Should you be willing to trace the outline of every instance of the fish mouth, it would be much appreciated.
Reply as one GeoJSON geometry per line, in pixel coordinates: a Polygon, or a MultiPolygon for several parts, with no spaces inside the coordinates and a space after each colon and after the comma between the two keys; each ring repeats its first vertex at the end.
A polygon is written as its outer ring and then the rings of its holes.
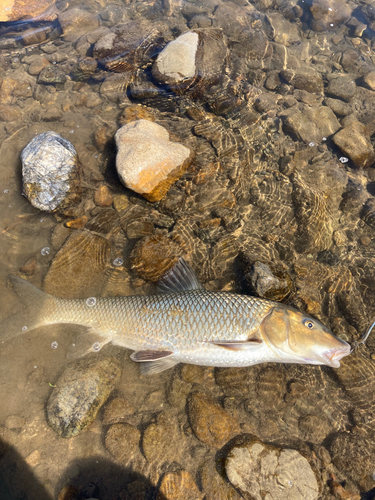
{"type": "Polygon", "coordinates": [[[323,354],[323,356],[326,360],[326,364],[334,368],[338,368],[340,365],[340,360],[344,357],[350,354],[351,349],[349,343],[344,346],[339,348],[335,348],[330,350],[323,354]]]}

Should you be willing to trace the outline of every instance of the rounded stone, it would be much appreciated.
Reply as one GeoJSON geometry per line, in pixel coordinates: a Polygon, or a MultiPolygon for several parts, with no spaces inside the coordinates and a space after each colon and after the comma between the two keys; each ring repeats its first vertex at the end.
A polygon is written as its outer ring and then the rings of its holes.
{"type": "Polygon", "coordinates": [[[308,461],[298,451],[291,449],[282,449],[267,445],[255,439],[249,439],[251,441],[232,447],[226,459],[225,468],[229,481],[244,494],[249,495],[255,500],[260,500],[264,497],[262,492],[267,491],[270,498],[281,500],[316,500],[319,496],[319,487],[315,475],[308,461]]]}
{"type": "Polygon", "coordinates": [[[114,458],[120,462],[127,463],[137,451],[141,435],[141,432],[135,427],[127,423],[115,423],[108,429],[105,440],[105,445],[107,449],[112,455],[114,458]]]}
{"type": "Polygon", "coordinates": [[[54,132],[50,131],[41,134],[35,137],[23,150],[21,154],[23,186],[23,193],[33,206],[41,210],[49,211],[53,211],[59,208],[63,208],[76,201],[78,197],[78,187],[80,176],[80,166],[76,151],[72,144],[54,132]]]}
{"type": "Polygon", "coordinates": [[[140,194],[150,201],[157,201],[164,197],[170,187],[186,170],[193,160],[193,155],[191,150],[181,144],[170,140],[168,131],[156,123],[142,119],[124,125],[117,131],[115,138],[118,151],[116,159],[116,168],[122,183],[127,187],[140,194]]]}
{"type": "Polygon", "coordinates": [[[56,383],[55,387],[50,396],[47,406],[47,421],[54,431],[62,437],[69,438],[77,435],[84,430],[88,428],[95,419],[98,412],[114,388],[121,374],[120,364],[115,358],[109,357],[99,359],[95,356],[80,360],[68,366],[56,383]]]}

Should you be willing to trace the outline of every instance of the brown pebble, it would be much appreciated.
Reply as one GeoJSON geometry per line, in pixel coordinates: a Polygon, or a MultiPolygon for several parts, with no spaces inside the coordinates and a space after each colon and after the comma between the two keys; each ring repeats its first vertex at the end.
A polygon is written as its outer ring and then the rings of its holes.
{"type": "Polygon", "coordinates": [[[105,409],[103,417],[103,424],[106,425],[111,425],[111,424],[124,422],[127,416],[133,415],[135,410],[127,400],[120,398],[115,398],[108,403],[105,409]]]}
{"type": "Polygon", "coordinates": [[[96,190],[94,196],[94,201],[97,206],[103,207],[107,207],[111,206],[113,202],[113,198],[108,188],[108,187],[103,185],[96,190]]]}
{"type": "Polygon", "coordinates": [[[88,220],[88,218],[87,216],[83,216],[83,217],[69,221],[66,223],[66,227],[74,229],[82,229],[86,224],[88,220]]]}
{"type": "Polygon", "coordinates": [[[28,259],[26,263],[20,268],[20,271],[28,276],[29,276],[33,275],[35,271],[37,266],[37,261],[35,257],[28,259]]]}
{"type": "Polygon", "coordinates": [[[171,500],[202,500],[203,495],[199,490],[193,478],[189,472],[182,470],[181,471],[168,473],[163,477],[157,497],[157,500],[162,500],[166,499],[171,500]]]}
{"type": "Polygon", "coordinates": [[[124,110],[119,120],[121,125],[127,124],[127,123],[138,120],[143,119],[151,121],[154,121],[154,117],[147,108],[141,105],[131,105],[124,110]]]}
{"type": "Polygon", "coordinates": [[[219,218],[215,218],[211,219],[207,219],[199,222],[199,227],[202,229],[209,229],[219,227],[221,223],[221,219],[219,218]]]}
{"type": "Polygon", "coordinates": [[[34,450],[33,452],[28,455],[25,459],[25,462],[32,468],[36,467],[38,465],[40,461],[41,455],[39,450],[34,450]]]}
{"type": "Polygon", "coordinates": [[[363,236],[359,238],[359,242],[364,246],[369,246],[371,242],[371,239],[370,238],[366,236],[363,236]]]}
{"type": "Polygon", "coordinates": [[[94,138],[95,144],[99,151],[104,151],[105,148],[107,144],[111,139],[113,137],[109,130],[108,126],[104,125],[97,129],[94,135],[94,138]]]}
{"type": "Polygon", "coordinates": [[[63,487],[58,496],[58,500],[77,500],[79,495],[79,491],[73,486],[72,485],[68,485],[63,487]]]}

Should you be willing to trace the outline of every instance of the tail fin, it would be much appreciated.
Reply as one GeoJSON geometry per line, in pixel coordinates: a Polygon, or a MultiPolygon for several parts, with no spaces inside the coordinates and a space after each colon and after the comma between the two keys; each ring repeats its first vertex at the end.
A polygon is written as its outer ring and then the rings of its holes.
{"type": "Polygon", "coordinates": [[[13,287],[17,295],[25,307],[25,308],[18,313],[11,316],[0,322],[0,342],[8,340],[21,334],[34,329],[47,323],[43,318],[43,314],[42,312],[48,299],[55,300],[54,297],[47,294],[30,283],[16,276],[10,276],[13,287]]]}

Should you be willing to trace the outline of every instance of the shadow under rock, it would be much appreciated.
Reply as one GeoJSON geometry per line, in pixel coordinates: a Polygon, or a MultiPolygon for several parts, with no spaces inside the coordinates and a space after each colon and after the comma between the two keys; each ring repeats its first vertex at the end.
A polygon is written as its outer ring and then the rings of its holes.
{"type": "MultiPolygon", "coordinates": [[[[149,480],[141,474],[128,468],[117,464],[100,456],[94,457],[87,459],[80,459],[73,462],[63,475],[58,484],[55,494],[56,498],[64,487],[69,488],[77,492],[76,496],[70,497],[73,500],[84,500],[90,498],[101,500],[153,500],[156,498],[157,488],[151,484],[149,480]]],[[[164,496],[159,493],[158,500],[167,500],[164,496]]]]}
{"type": "Polygon", "coordinates": [[[9,445],[0,439],[0,500],[52,500],[52,496],[48,493],[44,487],[37,479],[29,466],[13,446],[9,445]]]}

